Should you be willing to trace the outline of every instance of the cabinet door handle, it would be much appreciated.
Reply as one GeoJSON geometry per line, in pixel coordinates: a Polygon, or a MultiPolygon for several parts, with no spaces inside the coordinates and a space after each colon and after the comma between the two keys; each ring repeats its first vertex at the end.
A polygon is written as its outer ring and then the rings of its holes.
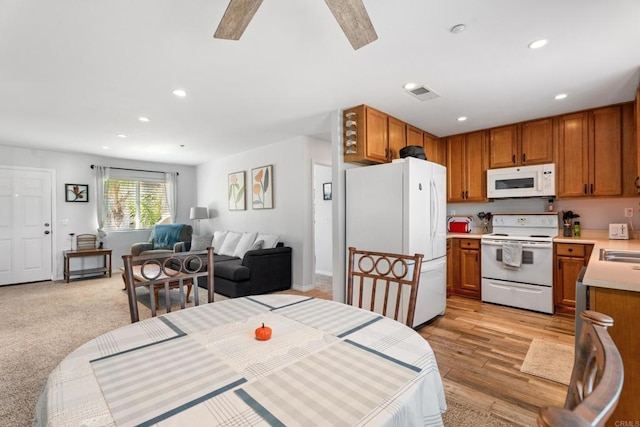
{"type": "Polygon", "coordinates": [[[587,191],[587,184],[584,184],[584,193],[585,195],[588,194],[587,191]]]}
{"type": "Polygon", "coordinates": [[[640,176],[637,176],[635,180],[635,186],[636,190],[640,190],[640,184],[639,186],[640,176]]]}
{"type": "Polygon", "coordinates": [[[515,165],[516,160],[515,162],[516,158],[515,154],[513,155],[512,156],[512,163],[514,163],[515,165]]]}
{"type": "Polygon", "coordinates": [[[468,199],[469,195],[468,197],[468,191],[466,191],[465,194],[465,199],[468,199]]]}
{"type": "Polygon", "coordinates": [[[522,163],[526,163],[526,153],[523,153],[522,156],[522,163]]]}
{"type": "Polygon", "coordinates": [[[590,194],[593,194],[594,190],[594,185],[592,184],[590,184],[590,194]]]}
{"type": "Polygon", "coordinates": [[[573,248],[569,248],[568,251],[568,252],[572,253],[570,252],[573,252],[573,248]]]}
{"type": "Polygon", "coordinates": [[[561,263],[559,259],[558,262],[558,270],[561,270],[561,263]]]}
{"type": "Polygon", "coordinates": [[[464,191],[462,191],[461,194],[461,199],[464,199],[464,191]]]}

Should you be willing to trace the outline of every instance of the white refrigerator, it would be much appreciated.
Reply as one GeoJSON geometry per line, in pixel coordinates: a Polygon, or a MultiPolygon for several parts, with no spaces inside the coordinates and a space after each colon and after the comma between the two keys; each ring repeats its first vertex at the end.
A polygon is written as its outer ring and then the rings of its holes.
{"type": "Polygon", "coordinates": [[[435,163],[410,157],[385,164],[355,168],[346,170],[346,244],[362,250],[409,254],[420,253],[424,254],[415,312],[414,327],[444,313],[446,304],[446,167],[435,163]]]}

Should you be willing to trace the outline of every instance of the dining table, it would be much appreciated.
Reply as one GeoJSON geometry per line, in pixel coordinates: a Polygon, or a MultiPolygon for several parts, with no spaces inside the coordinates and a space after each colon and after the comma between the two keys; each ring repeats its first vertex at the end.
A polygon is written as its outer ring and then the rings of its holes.
{"type": "Polygon", "coordinates": [[[106,333],[82,345],[67,356],[49,375],[35,409],[35,426],[309,426],[314,425],[443,426],[442,414],[446,409],[445,392],[435,356],[428,342],[414,330],[395,320],[339,302],[289,294],[269,294],[225,300],[177,311],[131,324],[106,333]],[[268,340],[259,340],[256,336],[263,324],[273,332],[268,340]]]}

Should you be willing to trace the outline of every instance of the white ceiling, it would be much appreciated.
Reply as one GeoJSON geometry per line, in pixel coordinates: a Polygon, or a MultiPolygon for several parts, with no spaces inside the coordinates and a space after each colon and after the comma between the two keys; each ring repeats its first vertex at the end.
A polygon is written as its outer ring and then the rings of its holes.
{"type": "Polygon", "coordinates": [[[194,165],[215,158],[300,135],[328,138],[331,111],[365,103],[439,136],[631,100],[640,79],[640,0],[363,0],[380,39],[354,52],[323,0],[265,0],[240,41],[212,39],[228,0],[0,0],[0,145],[71,151],[125,158],[194,165]],[[405,93],[402,85],[410,80],[436,91],[441,97],[424,103],[405,93]],[[546,37],[550,44],[539,50],[527,49],[528,42],[546,37]],[[468,28],[461,34],[451,34],[448,29],[463,22],[468,28]],[[182,100],[171,94],[173,89],[182,88],[189,94],[182,100]],[[552,99],[560,91],[570,94],[563,102],[552,99]],[[138,122],[139,115],[151,118],[149,123],[138,122]],[[466,123],[455,121],[461,115],[468,116],[466,123]]]}

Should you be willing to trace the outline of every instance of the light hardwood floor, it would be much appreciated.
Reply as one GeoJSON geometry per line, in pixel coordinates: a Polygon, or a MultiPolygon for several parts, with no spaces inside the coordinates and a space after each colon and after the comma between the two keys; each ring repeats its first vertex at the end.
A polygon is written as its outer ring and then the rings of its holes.
{"type": "MultiPolygon", "coordinates": [[[[565,385],[521,372],[520,369],[532,340],[538,338],[570,345],[574,345],[574,317],[566,315],[550,315],[496,305],[458,296],[449,296],[445,315],[416,331],[427,340],[434,351],[443,380],[447,397],[472,406],[513,426],[535,426],[539,408],[545,406],[563,406],[567,389],[565,385]]],[[[304,293],[292,290],[284,292],[320,298],[331,299],[329,295],[315,290],[304,293]]]]}
{"type": "Polygon", "coordinates": [[[459,402],[469,404],[513,425],[535,426],[538,408],[549,405],[563,406],[567,389],[565,385],[523,373],[520,369],[532,340],[538,338],[573,345],[574,341],[574,320],[572,316],[558,315],[549,315],[495,305],[453,295],[447,299],[446,314],[417,331],[432,345],[443,378],[447,396],[453,396],[459,402]]]}

